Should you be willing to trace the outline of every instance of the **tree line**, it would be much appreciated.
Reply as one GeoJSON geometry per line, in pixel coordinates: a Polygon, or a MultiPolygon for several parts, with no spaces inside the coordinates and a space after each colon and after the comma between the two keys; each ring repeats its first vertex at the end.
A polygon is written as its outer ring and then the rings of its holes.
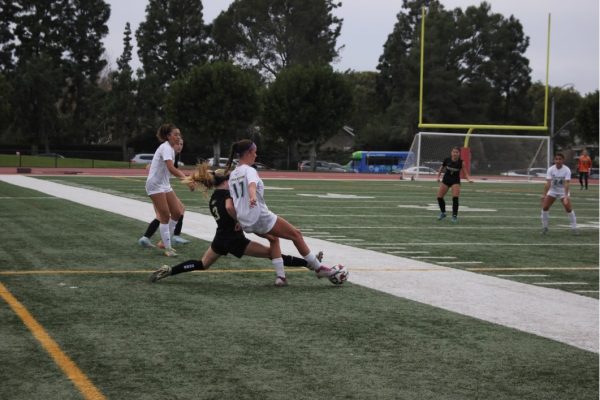
{"type": "MultiPolygon", "coordinates": [[[[544,85],[532,81],[529,60],[524,56],[530,42],[517,18],[494,13],[489,3],[448,10],[437,0],[402,0],[395,26],[384,44],[376,71],[336,71],[331,67],[340,56],[341,47],[338,41],[344,21],[335,14],[343,4],[333,0],[236,0],[211,22],[204,21],[202,0],[148,0],[144,20],[134,32],[128,22],[123,31],[124,48],[113,69],[108,67],[102,40],[108,33],[109,6],[104,0],[17,0],[0,2],[0,143],[33,143],[46,151],[58,144],[121,144],[124,159],[129,159],[129,148],[148,151],[155,147],[153,133],[162,122],[171,121],[183,129],[187,151],[219,157],[234,140],[248,136],[261,143],[262,155],[286,154],[288,167],[300,158],[299,148],[314,157],[320,145],[347,124],[356,131],[356,149],[407,149],[417,129],[418,111],[421,7],[427,8],[424,121],[458,123],[540,125],[543,120],[544,85]],[[141,67],[134,71],[131,65],[134,34],[141,67]]],[[[557,128],[574,119],[567,134],[556,139],[559,146],[598,142],[598,91],[582,96],[574,88],[550,88],[556,104],[555,124],[557,128]]]]}

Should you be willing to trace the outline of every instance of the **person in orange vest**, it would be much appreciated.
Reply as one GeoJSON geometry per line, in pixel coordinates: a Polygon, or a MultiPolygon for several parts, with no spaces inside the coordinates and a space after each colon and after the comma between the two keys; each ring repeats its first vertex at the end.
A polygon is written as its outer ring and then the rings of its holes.
{"type": "Polygon", "coordinates": [[[588,179],[589,175],[592,165],[592,161],[587,152],[587,150],[583,149],[579,157],[578,164],[579,181],[580,185],[580,190],[584,190],[584,182],[585,184],[585,190],[589,189],[588,188],[588,179]]]}

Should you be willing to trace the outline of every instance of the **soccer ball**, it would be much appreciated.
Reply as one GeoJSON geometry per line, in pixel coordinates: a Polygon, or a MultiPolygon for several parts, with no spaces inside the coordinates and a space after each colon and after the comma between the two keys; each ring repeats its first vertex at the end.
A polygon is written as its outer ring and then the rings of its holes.
{"type": "Polygon", "coordinates": [[[329,275],[329,280],[332,284],[337,285],[342,285],[347,279],[349,275],[348,271],[344,266],[340,264],[337,264],[330,268],[335,272],[330,276],[329,275]]]}

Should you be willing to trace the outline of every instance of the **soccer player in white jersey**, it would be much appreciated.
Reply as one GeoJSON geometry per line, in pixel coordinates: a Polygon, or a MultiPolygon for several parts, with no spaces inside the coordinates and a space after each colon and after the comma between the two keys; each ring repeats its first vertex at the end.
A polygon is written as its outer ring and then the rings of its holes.
{"type": "Polygon", "coordinates": [[[178,221],[184,212],[184,206],[175,193],[170,184],[170,176],[171,174],[182,179],[186,177],[184,173],[176,168],[174,164],[175,154],[174,147],[179,144],[180,133],[179,129],[171,124],[163,124],[158,130],[156,135],[161,144],[156,151],[151,163],[145,187],[147,192],[153,203],[157,218],[160,221],[159,230],[162,241],[165,247],[164,252],[166,256],[177,256],[177,253],[172,249],[171,238],[178,221]]]}
{"type": "Polygon", "coordinates": [[[564,155],[558,152],[554,158],[554,165],[547,169],[546,182],[544,188],[544,193],[542,197],[542,208],[541,217],[543,229],[541,233],[545,234],[548,232],[549,210],[556,199],[560,199],[567,214],[569,219],[571,228],[574,234],[578,234],[575,213],[571,205],[569,190],[570,189],[571,171],[564,163],[564,155]]]}
{"type": "MultiPolygon", "coordinates": [[[[264,201],[264,185],[257,172],[252,166],[255,162],[257,155],[257,147],[251,140],[246,139],[233,143],[226,169],[231,167],[234,157],[240,158],[237,166],[231,173],[229,179],[229,188],[238,221],[244,231],[261,235],[268,234],[292,241],[302,257],[307,261],[308,268],[314,271],[319,278],[331,276],[335,272],[328,267],[321,265],[315,254],[311,252],[299,230],[287,221],[271,212],[264,201]]],[[[280,253],[272,255],[272,262],[279,276],[285,276],[283,270],[283,260],[280,253]]]]}

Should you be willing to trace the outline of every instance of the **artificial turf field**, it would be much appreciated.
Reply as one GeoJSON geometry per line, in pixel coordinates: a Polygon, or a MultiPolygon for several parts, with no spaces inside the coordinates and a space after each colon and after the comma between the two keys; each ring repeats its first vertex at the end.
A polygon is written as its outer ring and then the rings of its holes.
{"type": "MultiPolygon", "coordinates": [[[[118,399],[367,399],[577,399],[598,398],[598,354],[350,284],[338,289],[302,270],[290,271],[291,287],[275,289],[270,264],[261,260],[224,258],[210,272],[187,274],[153,284],[146,283],[150,271],[166,261],[158,252],[139,249],[134,241],[144,232],[146,224],[0,182],[0,215],[4,226],[0,259],[0,282],[31,315],[103,397],[118,399]]],[[[478,183],[463,186],[459,224],[436,220],[434,182],[365,182],[268,180],[266,199],[271,209],[302,229],[309,236],[431,262],[578,293],[598,299],[598,187],[585,191],[573,190],[573,202],[581,227],[579,236],[572,236],[559,203],[552,208],[550,235],[540,236],[539,199],[543,185],[478,183]]],[[[0,352],[2,356],[0,399],[70,399],[95,394],[73,384],[6,302],[0,302],[0,352]]],[[[53,177],[45,178],[146,200],[142,178],[53,177]]],[[[205,198],[179,188],[178,193],[189,210],[207,213],[205,198]]],[[[196,241],[180,248],[181,259],[195,258],[206,249],[208,243],[196,241]]]]}

